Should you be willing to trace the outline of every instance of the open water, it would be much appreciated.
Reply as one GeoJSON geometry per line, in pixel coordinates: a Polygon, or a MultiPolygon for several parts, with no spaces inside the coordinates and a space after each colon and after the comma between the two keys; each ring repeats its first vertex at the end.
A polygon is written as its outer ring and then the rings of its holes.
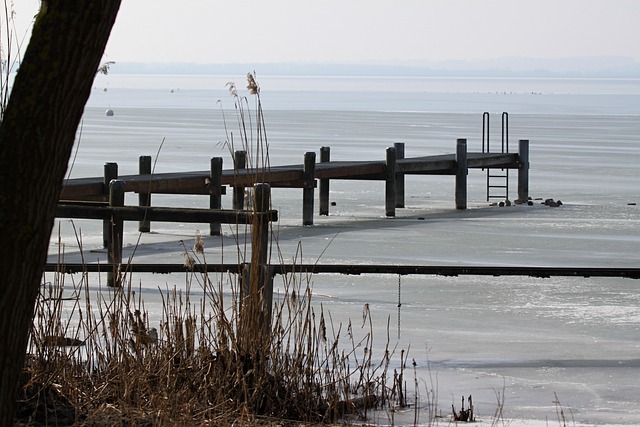
{"type": "MultiPolygon", "coordinates": [[[[398,209],[396,218],[384,218],[384,182],[331,181],[331,216],[316,218],[313,227],[301,227],[301,189],[274,189],[272,199],[280,217],[278,228],[279,257],[307,262],[586,267],[640,267],[640,79],[327,78],[323,77],[259,77],[271,165],[302,163],[303,154],[330,145],[332,160],[384,159],[386,147],[404,141],[407,157],[455,152],[456,138],[468,138],[469,151],[481,151],[482,112],[491,112],[490,141],[497,146],[501,139],[501,112],[509,112],[510,151],[517,151],[517,140],[530,139],[530,197],[563,201],[562,207],[534,206],[493,207],[487,202],[484,171],[472,170],[469,175],[469,209],[460,212],[454,208],[454,176],[406,177],[406,209],[398,209]]],[[[478,418],[490,422],[500,394],[504,399],[504,418],[556,424],[557,398],[568,415],[570,425],[640,424],[640,280],[604,278],[552,278],[465,276],[457,277],[372,275],[346,276],[328,274],[312,276],[316,298],[337,325],[351,319],[358,325],[366,303],[374,318],[374,352],[383,350],[389,336],[391,347],[409,348],[409,360],[415,359],[422,397],[432,388],[444,413],[464,395],[473,395],[478,418]]],[[[98,77],[82,123],[70,177],[101,176],[103,162],[118,161],[121,174],[137,173],[138,155],[153,155],[156,172],[207,170],[210,157],[222,156],[226,167],[232,166],[227,141],[240,145],[236,110],[224,84],[235,79],[241,95],[246,95],[244,76],[139,76],[114,74],[98,77]]],[[[180,241],[191,242],[198,227],[206,234],[206,225],[152,224],[153,233],[139,236],[134,225],[125,225],[125,256],[130,256],[139,239],[134,262],[182,262],[180,241]]],[[[87,262],[103,260],[101,225],[90,221],[73,221],[81,231],[87,262]]],[[[232,262],[230,230],[224,229],[226,238],[205,237],[208,262],[232,262]]],[[[141,277],[153,322],[157,286],[182,286],[182,275],[141,277]]],[[[154,196],[155,205],[207,207],[206,196],[154,196]]],[[[77,251],[70,221],[59,220],[62,245],[70,261],[77,251]]],[[[377,414],[379,423],[413,423],[413,411],[403,414],[377,414]]],[[[246,106],[255,121],[255,97],[249,97],[246,106]]],[[[51,241],[51,261],[60,248],[57,237],[51,241]]],[[[510,199],[516,199],[516,176],[513,172],[510,199]]],[[[231,207],[231,197],[223,196],[223,207],[231,207]]]]}

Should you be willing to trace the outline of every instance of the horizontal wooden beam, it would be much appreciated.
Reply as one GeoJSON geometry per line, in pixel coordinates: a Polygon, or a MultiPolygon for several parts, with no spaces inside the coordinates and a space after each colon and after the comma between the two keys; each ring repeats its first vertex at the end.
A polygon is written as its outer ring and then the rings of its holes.
{"type": "MultiPolygon", "coordinates": [[[[601,277],[610,277],[640,279],[640,268],[575,267],[541,267],[513,266],[435,266],[413,265],[392,265],[316,264],[281,264],[270,266],[272,274],[307,273],[316,274],[343,274],[350,275],[373,274],[457,276],[467,275],[486,276],[526,276],[539,278],[562,277],[582,277],[586,278],[601,277]]],[[[151,273],[164,274],[189,271],[183,264],[141,264],[133,263],[126,266],[127,271],[139,273],[151,273]]],[[[77,264],[69,263],[61,265],[49,262],[46,266],[46,271],[57,271],[68,273],[109,271],[113,266],[107,264],[77,264]]],[[[242,270],[242,264],[196,264],[192,269],[197,272],[226,272],[237,273],[242,270]]]]}
{"type": "MultiPolygon", "coordinates": [[[[127,206],[119,207],[103,206],[96,204],[68,204],[60,203],[56,210],[56,218],[109,219],[113,216],[126,221],[137,221],[144,220],[166,222],[201,223],[214,223],[241,224],[252,223],[254,214],[250,212],[230,210],[181,208],[155,207],[127,206]]],[[[277,211],[273,210],[268,212],[270,221],[277,221],[277,211]]]]}

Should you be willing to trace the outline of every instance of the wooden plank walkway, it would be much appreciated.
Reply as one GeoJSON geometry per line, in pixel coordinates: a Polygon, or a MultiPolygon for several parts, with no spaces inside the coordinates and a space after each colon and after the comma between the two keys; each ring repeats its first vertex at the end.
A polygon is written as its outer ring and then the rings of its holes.
{"type": "MultiPolygon", "coordinates": [[[[192,171],[118,176],[117,178],[126,182],[126,192],[169,194],[194,194],[209,195],[214,193],[213,189],[207,185],[210,175],[210,171],[192,171]]],[[[242,186],[248,187],[259,181],[270,184],[272,187],[301,188],[307,185],[303,164],[271,166],[268,170],[246,169],[235,171],[231,169],[222,171],[222,185],[233,187],[242,186]]],[[[367,160],[369,161],[334,161],[316,164],[314,179],[377,180],[384,180],[386,176],[386,161],[367,160]]],[[[455,154],[398,159],[396,172],[408,175],[455,175],[456,170],[455,154]]],[[[105,194],[103,177],[91,177],[66,180],[60,200],[81,200],[105,194]]],[[[477,169],[482,168],[519,168],[519,154],[468,153],[468,167],[477,169]]]]}
{"type": "Polygon", "coordinates": [[[519,141],[527,153],[486,153],[466,151],[466,140],[458,140],[457,153],[404,158],[404,143],[388,148],[385,160],[343,161],[329,161],[329,147],[322,147],[320,163],[315,161],[315,153],[306,153],[302,164],[272,166],[267,169],[246,168],[246,153],[239,151],[234,154],[234,168],[222,170],[222,158],[212,159],[211,171],[178,172],[149,174],[150,156],[145,156],[140,158],[140,174],[134,175],[117,176],[117,164],[109,173],[105,164],[105,176],[66,180],[59,200],[106,200],[109,181],[115,177],[125,182],[125,191],[148,195],[155,193],[174,194],[197,194],[218,197],[226,193],[226,186],[234,189],[234,209],[243,209],[244,189],[259,183],[267,183],[273,188],[303,188],[303,225],[313,224],[313,190],[316,186],[316,180],[320,180],[320,215],[328,215],[329,180],[378,180],[387,182],[385,194],[387,216],[395,216],[395,207],[404,207],[404,175],[456,175],[456,209],[466,209],[466,178],[468,169],[484,168],[517,169],[519,174],[518,198],[526,201],[528,190],[528,141],[519,141]],[[145,161],[147,170],[143,171],[143,157],[145,161]]]}

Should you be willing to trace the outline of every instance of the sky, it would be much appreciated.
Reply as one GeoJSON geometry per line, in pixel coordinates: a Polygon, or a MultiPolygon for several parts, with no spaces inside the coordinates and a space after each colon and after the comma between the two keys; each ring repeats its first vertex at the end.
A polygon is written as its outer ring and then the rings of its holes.
{"type": "MultiPolygon", "coordinates": [[[[250,64],[288,62],[297,63],[421,63],[447,61],[480,61],[511,57],[546,58],[550,59],[595,56],[622,56],[640,63],[640,0],[314,0],[153,0],[122,0],[122,5],[105,52],[105,59],[117,62],[223,64],[236,63],[250,64]]],[[[25,29],[38,8],[40,0],[21,0],[15,2],[18,26],[25,29]]]]}

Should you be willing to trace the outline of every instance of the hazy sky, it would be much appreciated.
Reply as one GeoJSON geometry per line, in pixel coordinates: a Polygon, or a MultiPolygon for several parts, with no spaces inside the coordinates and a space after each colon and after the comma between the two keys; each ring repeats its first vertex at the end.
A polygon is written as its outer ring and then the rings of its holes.
{"type": "MultiPolygon", "coordinates": [[[[640,62],[640,0],[288,0],[123,0],[118,18],[105,53],[107,59],[119,62],[176,62],[219,63],[405,61],[479,60],[518,56],[541,58],[556,58],[582,56],[626,56],[640,62]]],[[[20,0],[15,6],[21,26],[37,12],[39,0],[20,0]]]]}

